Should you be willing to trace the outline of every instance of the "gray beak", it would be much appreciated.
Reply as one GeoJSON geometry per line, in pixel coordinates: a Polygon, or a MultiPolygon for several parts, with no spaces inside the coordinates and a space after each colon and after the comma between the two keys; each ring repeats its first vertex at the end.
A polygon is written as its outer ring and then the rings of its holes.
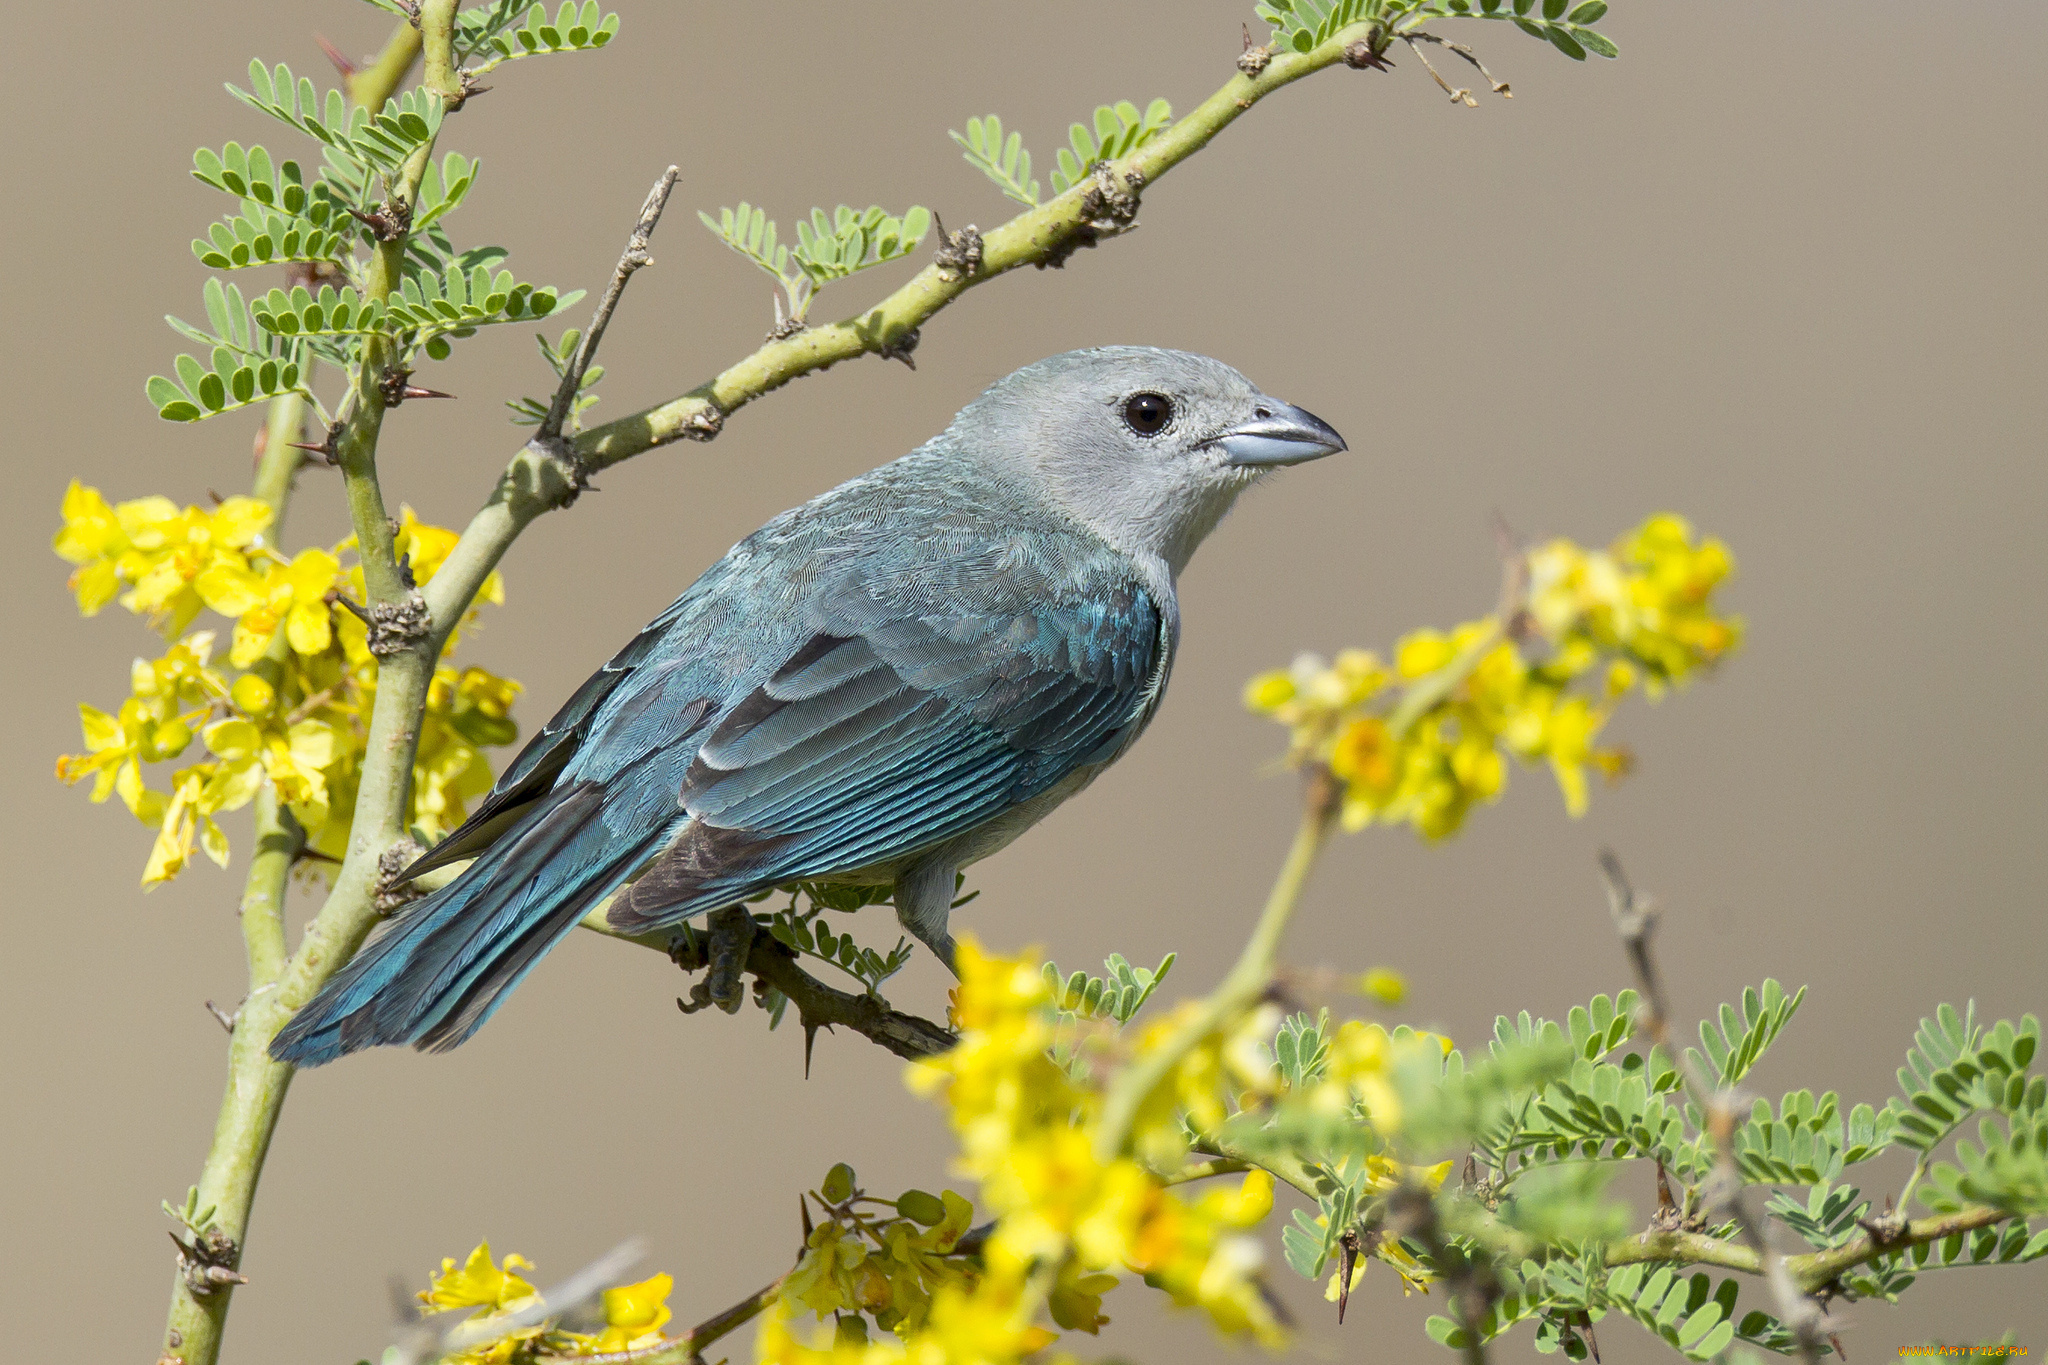
{"type": "Polygon", "coordinates": [[[1232,465],[1251,468],[1267,468],[1298,464],[1349,449],[1341,436],[1325,422],[1302,409],[1269,398],[1258,405],[1262,415],[1213,437],[1208,443],[1222,448],[1232,465]]]}

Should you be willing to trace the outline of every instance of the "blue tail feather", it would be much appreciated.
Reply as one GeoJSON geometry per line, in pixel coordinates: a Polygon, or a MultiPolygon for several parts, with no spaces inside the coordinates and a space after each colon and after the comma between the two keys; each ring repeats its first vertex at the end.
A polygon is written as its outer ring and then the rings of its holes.
{"type": "Polygon", "coordinates": [[[408,907],[371,941],[280,1032],[269,1047],[273,1058],[302,1067],[319,1065],[368,1046],[403,1044],[440,1052],[457,1045],[478,1029],[533,967],[597,902],[617,888],[659,840],[633,840],[605,826],[599,789],[581,784],[551,793],[453,882],[408,907]]]}

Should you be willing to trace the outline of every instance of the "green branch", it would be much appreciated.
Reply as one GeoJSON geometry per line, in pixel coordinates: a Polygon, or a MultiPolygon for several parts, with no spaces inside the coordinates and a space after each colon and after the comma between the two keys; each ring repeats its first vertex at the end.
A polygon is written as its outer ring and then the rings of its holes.
{"type": "Polygon", "coordinates": [[[524,528],[544,513],[569,504],[589,475],[681,438],[710,440],[732,412],[796,379],[858,356],[905,354],[921,325],[966,291],[1024,265],[1058,265],[1075,250],[1130,229],[1141,192],[1276,90],[1344,60],[1346,46],[1367,36],[1369,25],[1359,24],[1341,31],[1309,52],[1276,55],[1257,76],[1237,75],[1158,137],[1047,203],[1023,212],[982,236],[981,266],[972,273],[934,262],[870,310],[768,342],[712,379],[671,401],[586,431],[573,440],[570,463],[532,443],[515,456],[426,591],[435,631],[441,637],[458,622],[482,583],[524,528]]]}
{"type": "MultiPolygon", "coordinates": [[[[1810,1293],[1826,1286],[1853,1268],[1926,1244],[2003,1222],[2014,1215],[1999,1209],[1981,1206],[1951,1214],[1907,1221],[1896,1236],[1879,1241],[1866,1234],[1836,1248],[1783,1258],[1783,1268],[1803,1293],[1810,1293]]],[[[1603,1262],[1610,1268],[1645,1262],[1707,1265],[1754,1275],[1766,1273],[1762,1260],[1751,1246],[1695,1233],[1672,1231],[1650,1231],[1607,1245],[1603,1262]]]]}
{"type": "MultiPolygon", "coordinates": [[[[340,950],[329,913],[340,900],[341,884],[315,922],[330,921],[326,935],[309,934],[296,957],[287,957],[282,902],[304,836],[267,781],[254,799],[255,842],[241,903],[241,924],[250,973],[250,993],[235,1016],[229,1052],[229,1074],[212,1141],[197,1184],[197,1208],[213,1210],[202,1235],[191,1232],[176,1275],[163,1343],[162,1359],[186,1365],[213,1365],[217,1360],[258,1182],[293,1071],[268,1057],[269,1043],[293,1011],[284,1002],[301,1002],[356,946],[340,950]]],[[[264,450],[252,491],[274,509],[269,539],[277,545],[302,455],[289,444],[301,438],[306,409],[304,397],[293,393],[273,400],[267,415],[264,450]]],[[[401,23],[375,64],[348,76],[349,96],[360,105],[381,108],[401,81],[420,49],[419,34],[401,23]]],[[[383,524],[380,496],[362,502],[383,524]]],[[[367,471],[374,490],[374,436],[371,432],[367,471]]],[[[406,744],[402,782],[410,777],[411,745],[406,744]]],[[[262,660],[253,671],[276,669],[276,660],[262,660]]],[[[384,712],[385,689],[379,688],[379,713],[384,712]]],[[[351,489],[351,511],[357,511],[357,490],[351,489]]],[[[367,766],[364,792],[371,791],[367,766]]]]}
{"type": "MultiPolygon", "coordinates": [[[[1303,815],[1297,833],[1259,921],[1233,969],[1220,986],[1206,998],[1198,1012],[1179,1028],[1156,1050],[1143,1056],[1119,1075],[1106,1094],[1095,1143],[1098,1158],[1107,1161],[1123,1155],[1141,1106],[1187,1054],[1212,1032],[1257,1002],[1270,987],[1282,938],[1338,813],[1341,788],[1325,768],[1308,773],[1303,815]]],[[[1237,1153],[1217,1151],[1215,1155],[1232,1156],[1237,1153]]]]}

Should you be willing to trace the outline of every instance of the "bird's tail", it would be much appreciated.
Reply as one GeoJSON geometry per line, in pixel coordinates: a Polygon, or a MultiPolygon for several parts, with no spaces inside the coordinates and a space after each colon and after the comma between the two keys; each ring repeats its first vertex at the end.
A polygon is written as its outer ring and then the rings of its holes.
{"type": "Polygon", "coordinates": [[[371,941],[281,1030],[269,1048],[272,1058],[303,1067],[322,1064],[369,1046],[404,1044],[438,1052],[455,1047],[476,1031],[545,954],[646,855],[645,845],[606,826],[597,787],[579,784],[549,795],[453,882],[410,906],[371,941]]]}

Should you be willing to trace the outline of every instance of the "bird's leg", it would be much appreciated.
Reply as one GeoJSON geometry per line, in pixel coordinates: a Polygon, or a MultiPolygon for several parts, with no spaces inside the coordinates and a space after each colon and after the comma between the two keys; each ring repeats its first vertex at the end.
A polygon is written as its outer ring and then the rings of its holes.
{"type": "Polygon", "coordinates": [[[742,975],[757,928],[756,923],[743,905],[723,907],[709,915],[706,922],[709,970],[704,985],[708,1000],[728,1014],[737,1013],[745,999],[742,975]]]}
{"type": "Polygon", "coordinates": [[[947,930],[951,906],[957,883],[956,867],[951,859],[942,857],[923,860],[910,866],[895,879],[893,898],[899,920],[908,933],[926,946],[957,977],[953,938],[947,930]]]}

